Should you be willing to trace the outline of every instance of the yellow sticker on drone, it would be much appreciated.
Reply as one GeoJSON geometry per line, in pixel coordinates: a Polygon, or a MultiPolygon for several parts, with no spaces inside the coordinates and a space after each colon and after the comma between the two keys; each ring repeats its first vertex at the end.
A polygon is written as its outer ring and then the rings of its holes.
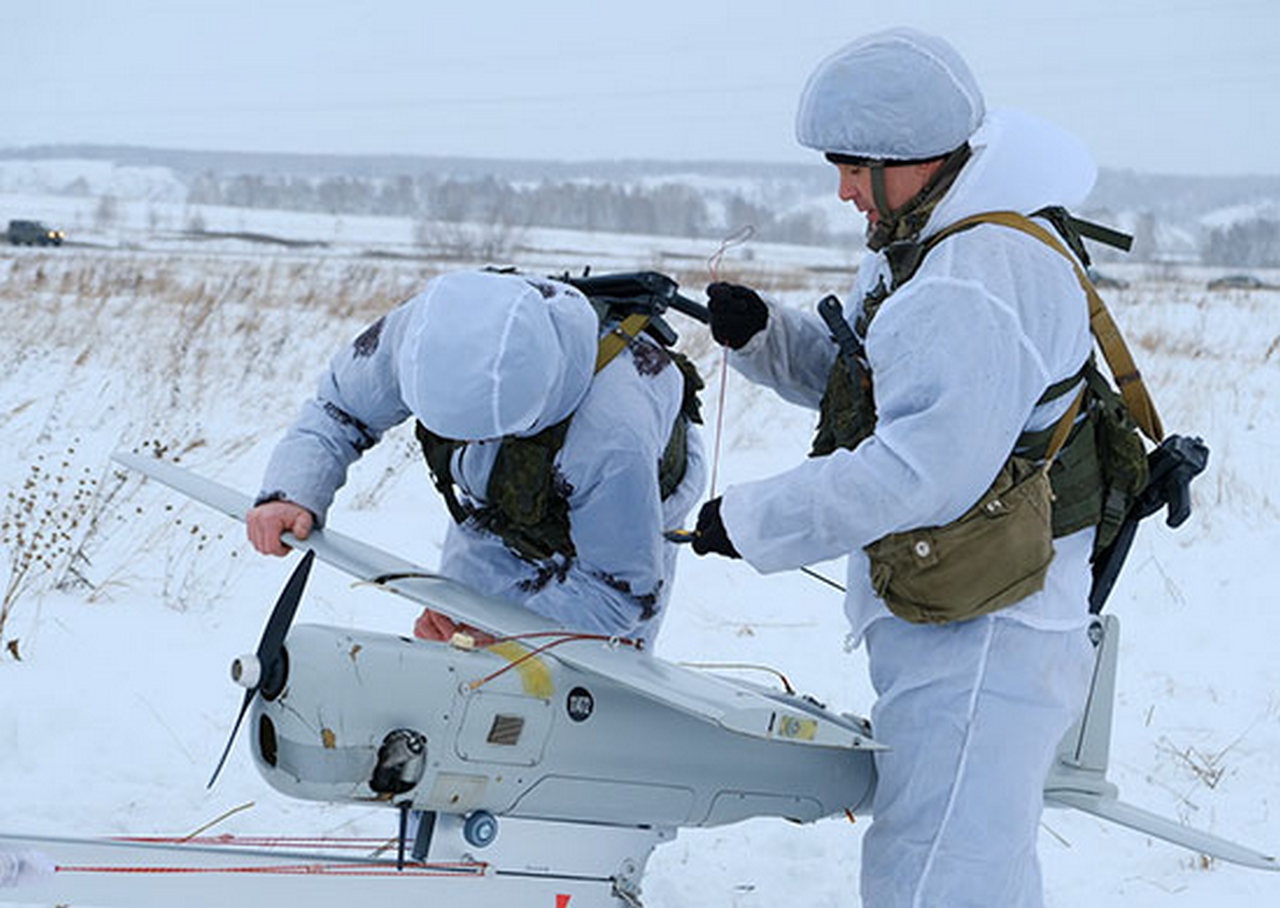
{"type": "Polygon", "coordinates": [[[504,658],[514,664],[514,668],[520,675],[524,692],[530,696],[546,699],[552,698],[555,689],[550,670],[542,660],[536,657],[530,657],[528,648],[514,641],[504,641],[487,646],[487,650],[504,658]]]}
{"type": "Polygon", "coordinates": [[[811,741],[815,738],[818,727],[817,721],[813,719],[780,714],[777,723],[777,736],[786,739],[811,741]]]}

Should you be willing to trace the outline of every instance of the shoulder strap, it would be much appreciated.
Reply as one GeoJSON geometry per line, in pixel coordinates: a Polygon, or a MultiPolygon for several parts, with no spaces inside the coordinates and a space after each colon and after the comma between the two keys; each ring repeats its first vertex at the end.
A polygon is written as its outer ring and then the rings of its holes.
{"type": "Polygon", "coordinates": [[[1055,425],[1044,457],[1042,469],[1047,474],[1053,464],[1055,459],[1069,437],[1077,415],[1083,402],[1086,388],[1082,386],[1075,395],[1071,405],[1055,425]]]}
{"type": "Polygon", "coordinates": [[[977,214],[953,223],[924,241],[925,253],[948,236],[987,223],[1010,227],[1032,236],[1059,253],[1071,263],[1079,283],[1089,299],[1090,328],[1102,351],[1125,403],[1136,422],[1151,441],[1158,444],[1163,438],[1163,429],[1159,416],[1126,343],[1103,301],[1079,262],[1052,233],[1025,216],[1013,211],[997,211],[977,214]]]}
{"type": "Polygon", "coordinates": [[[465,521],[467,513],[459,501],[454,491],[451,463],[454,452],[462,446],[462,442],[441,437],[429,431],[421,421],[415,421],[415,434],[423,451],[433,483],[443,498],[451,516],[457,524],[465,521]]]}
{"type": "Polygon", "coordinates": [[[1031,213],[1029,217],[1046,219],[1051,224],[1080,262],[1087,268],[1092,264],[1082,238],[1088,238],[1128,253],[1132,247],[1133,237],[1120,231],[1076,217],[1061,206],[1047,206],[1031,213]]]}
{"type": "Polygon", "coordinates": [[[1036,402],[1037,406],[1056,400],[1074,389],[1078,392],[1075,396],[1075,403],[1057,422],[1039,430],[1024,430],[1018,437],[1013,451],[1049,464],[1068,440],[1083,400],[1084,387],[1091,369],[1095,369],[1094,359],[1091,354],[1081,369],[1069,376],[1049,386],[1036,402]]]}
{"type": "Polygon", "coordinates": [[[620,321],[600,339],[595,367],[597,373],[622,351],[632,340],[645,330],[651,320],[651,316],[643,313],[633,313],[620,321]]]}

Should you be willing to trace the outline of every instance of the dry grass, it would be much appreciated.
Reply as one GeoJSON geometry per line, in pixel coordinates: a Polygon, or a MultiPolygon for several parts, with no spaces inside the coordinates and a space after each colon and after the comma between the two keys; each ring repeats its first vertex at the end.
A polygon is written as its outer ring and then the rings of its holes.
{"type": "MultiPolygon", "coordinates": [[[[6,313],[0,348],[9,378],[0,388],[0,428],[12,442],[0,475],[11,489],[8,517],[26,516],[21,536],[11,519],[4,541],[10,563],[0,633],[22,595],[57,583],[72,567],[91,588],[100,588],[119,567],[84,564],[82,544],[63,537],[69,519],[95,520],[101,536],[107,512],[118,504],[103,464],[92,464],[84,499],[51,496],[82,481],[81,472],[49,469],[49,458],[88,432],[99,438],[99,450],[151,438],[223,469],[276,436],[291,420],[333,350],[453,263],[389,258],[353,258],[309,250],[268,255],[66,249],[0,258],[0,304],[6,313]]],[[[1267,291],[1212,297],[1192,283],[1144,282],[1110,296],[1113,311],[1130,341],[1170,430],[1204,436],[1213,450],[1209,474],[1193,488],[1197,500],[1214,504],[1211,513],[1265,523],[1280,517],[1278,467],[1266,466],[1259,477],[1259,457],[1237,460],[1232,452],[1280,435],[1269,398],[1280,381],[1280,294],[1267,291]]],[[[745,255],[729,255],[717,265],[720,279],[747,283],[792,305],[806,305],[848,277],[803,267],[778,265],[745,255]]],[[[674,312],[667,317],[708,380],[708,412],[719,391],[720,354],[705,328],[674,312]]],[[[771,444],[772,433],[750,419],[756,389],[731,386],[725,443],[748,447],[771,444]]],[[[630,268],[661,268],[698,301],[710,276],[706,259],[656,251],[630,268]]],[[[394,478],[387,474],[356,498],[370,506],[394,478]]],[[[204,540],[197,532],[182,559],[197,558],[204,540]]],[[[393,472],[414,458],[399,455],[386,468],[393,472]]],[[[535,250],[525,268],[543,274],[535,250]]]]}

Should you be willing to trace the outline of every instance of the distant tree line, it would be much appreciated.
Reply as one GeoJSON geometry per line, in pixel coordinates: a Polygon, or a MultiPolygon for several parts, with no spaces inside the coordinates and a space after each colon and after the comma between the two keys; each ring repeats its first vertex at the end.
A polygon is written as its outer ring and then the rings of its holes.
{"type": "MultiPolygon", "coordinates": [[[[799,207],[786,212],[783,200],[776,206],[759,200],[759,194],[652,179],[631,184],[604,179],[521,179],[495,175],[452,176],[433,173],[390,176],[231,174],[204,171],[191,181],[187,204],[309,211],[334,215],[373,215],[411,218],[420,224],[485,224],[506,234],[529,227],[707,238],[717,238],[750,223],[760,240],[814,245],[848,243],[850,234],[834,234],[818,210],[799,207]]],[[[1280,267],[1280,221],[1258,218],[1207,231],[1199,236],[1199,249],[1185,249],[1208,265],[1232,267],[1280,267]]],[[[1127,256],[1099,246],[1094,255],[1101,261],[1154,261],[1170,253],[1157,239],[1159,218],[1147,210],[1129,227],[1135,239],[1127,256]]],[[[420,226],[417,232],[440,237],[453,234],[420,226]]],[[[1110,223],[1114,218],[1103,214],[1096,219],[1110,223]]]]}
{"type": "Polygon", "coordinates": [[[1209,265],[1247,268],[1268,267],[1280,267],[1280,221],[1259,218],[1237,222],[1225,227],[1211,229],[1202,248],[1202,257],[1204,264],[1209,265]]]}
{"type": "Polygon", "coordinates": [[[462,178],[432,175],[365,178],[348,176],[306,177],[247,174],[225,175],[205,171],[192,181],[187,204],[309,211],[334,215],[382,215],[452,223],[482,223],[516,227],[547,227],[577,230],[713,238],[749,223],[761,240],[814,245],[848,239],[833,235],[818,212],[780,213],[733,191],[696,188],[671,181],[631,186],[604,181],[546,179],[536,182],[517,182],[493,176],[462,178]]]}

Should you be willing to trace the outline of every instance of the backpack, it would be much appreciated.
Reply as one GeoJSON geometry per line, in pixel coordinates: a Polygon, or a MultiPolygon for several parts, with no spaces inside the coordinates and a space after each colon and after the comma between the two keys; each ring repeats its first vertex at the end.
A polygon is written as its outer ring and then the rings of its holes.
{"type": "MultiPolygon", "coordinates": [[[[482,507],[464,506],[456,494],[451,465],[455,453],[468,442],[435,435],[419,421],[414,428],[433,481],[455,522],[469,522],[500,537],[514,553],[530,561],[544,561],[559,556],[569,561],[577,555],[570,532],[568,491],[554,467],[573,415],[533,436],[509,436],[503,439],[491,470],[482,507]]],[[[670,348],[678,338],[660,315],[676,295],[674,281],[654,271],[575,278],[564,276],[553,278],[579,288],[593,305],[601,327],[595,367],[596,374],[643,333],[652,338],[681,373],[684,388],[681,408],[657,467],[660,497],[667,500],[683,480],[687,465],[688,423],[701,423],[699,393],[704,384],[691,360],[670,348]]]]}

